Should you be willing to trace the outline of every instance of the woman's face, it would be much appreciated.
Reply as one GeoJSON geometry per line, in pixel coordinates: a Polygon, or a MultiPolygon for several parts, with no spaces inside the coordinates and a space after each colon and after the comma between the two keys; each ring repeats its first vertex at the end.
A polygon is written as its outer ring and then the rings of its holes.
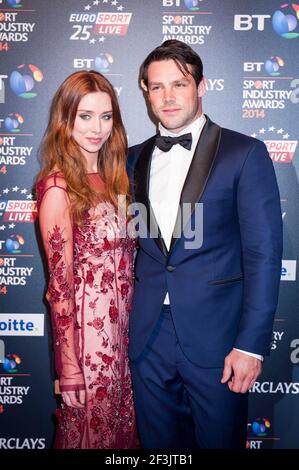
{"type": "Polygon", "coordinates": [[[91,92],[84,96],[79,103],[72,133],[73,138],[79,146],[88,163],[92,157],[97,159],[99,151],[104,143],[109,137],[111,133],[113,125],[113,118],[111,98],[107,93],[99,91],[100,92],[91,92]]]}

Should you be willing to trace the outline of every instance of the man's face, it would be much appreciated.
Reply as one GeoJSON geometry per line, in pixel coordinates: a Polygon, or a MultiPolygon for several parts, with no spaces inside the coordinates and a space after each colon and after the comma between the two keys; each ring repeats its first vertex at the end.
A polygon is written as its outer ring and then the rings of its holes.
{"type": "MultiPolygon", "coordinates": [[[[189,74],[185,76],[180,70],[172,58],[171,60],[153,61],[148,68],[148,97],[153,112],[165,128],[169,129],[172,133],[177,133],[181,131],[202,114],[201,98],[205,92],[205,84],[203,79],[197,88],[194,78],[189,74]]],[[[192,67],[188,65],[190,72],[192,67]]]]}

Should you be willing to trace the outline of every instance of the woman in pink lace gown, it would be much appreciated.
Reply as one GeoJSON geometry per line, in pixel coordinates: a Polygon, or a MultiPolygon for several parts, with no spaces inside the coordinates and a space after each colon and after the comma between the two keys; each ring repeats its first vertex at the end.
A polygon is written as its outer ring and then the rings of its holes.
{"type": "Polygon", "coordinates": [[[136,430],[129,365],[127,356],[128,336],[128,324],[133,284],[133,261],[134,239],[126,234],[126,206],[121,212],[117,208],[118,194],[128,196],[128,179],[125,171],[126,137],[113,87],[102,75],[95,72],[77,72],[68,77],[62,84],[54,97],[48,126],[42,147],[43,167],[37,179],[37,189],[40,227],[49,269],[49,283],[46,296],[50,304],[55,346],[55,361],[63,403],[56,413],[58,424],[55,442],[55,448],[137,448],[136,430]]]}

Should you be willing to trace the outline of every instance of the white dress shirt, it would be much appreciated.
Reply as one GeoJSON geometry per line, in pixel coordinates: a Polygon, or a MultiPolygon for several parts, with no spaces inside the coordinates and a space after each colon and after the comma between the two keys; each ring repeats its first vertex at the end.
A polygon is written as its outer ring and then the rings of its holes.
{"type": "Polygon", "coordinates": [[[180,197],[182,190],[192,159],[197,144],[203,127],[207,120],[203,114],[182,131],[177,134],[171,133],[160,124],[160,134],[163,136],[171,136],[176,137],[183,134],[192,132],[192,146],[190,150],[186,149],[179,144],[173,145],[169,152],[164,152],[157,147],[155,147],[152,158],[150,173],[149,198],[156,219],[166,246],[169,250],[179,205],[180,197]]]}
{"type": "MultiPolygon", "coordinates": [[[[192,133],[192,145],[190,150],[186,149],[179,144],[175,144],[168,152],[163,152],[157,147],[155,147],[152,157],[150,173],[149,198],[154,214],[166,246],[169,251],[178,210],[181,193],[193,156],[196,147],[206,120],[204,113],[181,131],[175,134],[163,127],[160,122],[159,127],[161,136],[169,136],[176,137],[188,133],[192,133]]],[[[237,349],[239,351],[257,358],[263,361],[263,356],[237,349]]],[[[164,304],[170,304],[168,292],[164,300],[164,304]]]]}

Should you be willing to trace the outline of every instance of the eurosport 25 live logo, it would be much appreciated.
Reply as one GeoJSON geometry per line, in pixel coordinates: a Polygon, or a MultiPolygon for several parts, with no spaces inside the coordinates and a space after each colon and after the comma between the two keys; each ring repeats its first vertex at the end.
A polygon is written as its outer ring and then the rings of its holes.
{"type": "Polygon", "coordinates": [[[15,229],[17,223],[34,223],[37,217],[37,204],[35,200],[33,200],[33,195],[29,189],[20,187],[16,185],[12,187],[4,187],[0,193],[0,231],[7,229],[15,229]]]}
{"type": "Polygon", "coordinates": [[[297,39],[299,36],[299,27],[298,23],[299,15],[299,4],[295,3],[285,3],[281,4],[277,3],[277,6],[272,15],[268,13],[262,14],[247,14],[243,13],[234,15],[234,30],[239,31],[264,31],[269,23],[271,23],[273,31],[279,36],[284,39],[297,39]]]}
{"type": "Polygon", "coordinates": [[[27,284],[31,278],[35,268],[32,262],[33,254],[28,252],[28,238],[23,233],[24,228],[23,224],[33,224],[37,216],[37,206],[30,191],[26,188],[15,186],[11,187],[5,187],[0,193],[0,295],[5,295],[11,287],[21,287],[26,288],[27,284]]]}
{"type": "Polygon", "coordinates": [[[295,156],[298,142],[296,139],[291,138],[289,132],[285,128],[277,126],[270,124],[272,125],[267,126],[263,126],[250,135],[252,137],[257,138],[264,141],[268,151],[273,163],[279,163],[290,164],[295,156]]]}
{"type": "Polygon", "coordinates": [[[69,39],[73,41],[85,41],[89,44],[96,45],[104,43],[109,37],[124,37],[128,32],[132,16],[132,12],[127,12],[123,3],[121,0],[91,0],[90,2],[86,1],[76,2],[76,11],[70,13],[69,20],[72,29],[72,33],[69,39]]]}

